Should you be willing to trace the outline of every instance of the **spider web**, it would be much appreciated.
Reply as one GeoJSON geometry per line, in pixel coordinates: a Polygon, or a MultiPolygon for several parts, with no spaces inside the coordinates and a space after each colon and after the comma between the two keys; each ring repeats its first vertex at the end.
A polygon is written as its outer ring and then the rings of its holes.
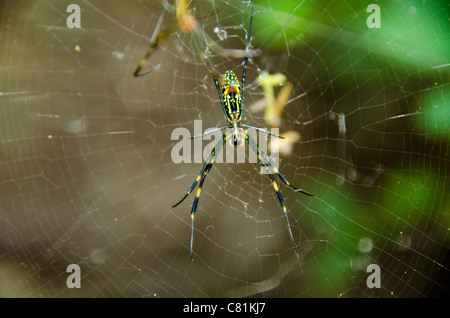
{"type": "MultiPolygon", "coordinates": [[[[1,1],[0,60],[1,143],[0,156],[0,296],[51,297],[245,297],[430,297],[448,295],[450,206],[448,173],[449,111],[449,42],[448,5],[435,1],[376,2],[381,6],[381,28],[371,29],[366,26],[368,2],[360,1],[254,1],[252,46],[261,52],[250,59],[247,70],[246,107],[243,123],[267,128],[263,113],[250,113],[249,107],[265,96],[256,79],[263,72],[284,74],[294,89],[281,118],[280,131],[296,131],[301,135],[289,154],[281,157],[280,170],[293,184],[315,195],[312,199],[279,185],[287,206],[299,258],[292,249],[283,213],[268,177],[259,173],[258,164],[216,164],[206,179],[196,216],[193,263],[189,258],[190,210],[194,194],[176,208],[170,207],[182,197],[201,169],[202,163],[173,163],[171,132],[180,126],[193,131],[193,120],[202,120],[203,129],[223,126],[225,122],[213,81],[195,48],[192,35],[177,31],[151,56],[147,67],[157,66],[156,72],[136,79],[131,75],[143,56],[162,9],[158,1],[77,1],[81,8],[81,29],[69,29],[66,25],[68,1],[1,1]],[[70,289],[66,287],[67,265],[76,263],[81,269],[81,289],[70,289]],[[382,287],[371,289],[366,285],[368,264],[380,265],[382,287]]],[[[224,49],[245,49],[250,10],[248,1],[191,1],[190,8],[206,34],[224,49]]],[[[222,74],[229,69],[242,76],[242,59],[210,51],[212,64],[222,74]]]]}

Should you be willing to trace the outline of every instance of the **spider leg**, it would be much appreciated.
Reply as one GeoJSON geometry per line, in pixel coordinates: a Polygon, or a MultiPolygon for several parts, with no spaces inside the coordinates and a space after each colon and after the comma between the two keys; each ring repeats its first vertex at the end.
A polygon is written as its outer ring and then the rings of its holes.
{"type": "Polygon", "coordinates": [[[256,127],[248,125],[242,124],[240,125],[243,127],[253,129],[259,131],[260,131],[269,135],[272,136],[282,139],[284,139],[284,137],[270,132],[269,133],[268,129],[256,127]]]}
{"type": "Polygon", "coordinates": [[[290,183],[283,174],[281,174],[277,168],[273,166],[268,156],[261,150],[259,146],[252,137],[248,134],[246,139],[250,146],[256,154],[262,165],[266,166],[270,166],[270,167],[275,175],[276,173],[278,176],[283,182],[287,186],[291,188],[296,192],[298,192],[308,196],[314,196],[314,195],[307,192],[302,189],[297,188],[290,183]]]}
{"type": "Polygon", "coordinates": [[[231,125],[228,125],[224,126],[207,130],[202,134],[200,135],[192,136],[191,139],[196,139],[212,133],[220,130],[220,131],[224,129],[232,127],[231,125]]]}
{"type": "Polygon", "coordinates": [[[163,19],[164,11],[160,16],[149,43],[149,47],[147,51],[144,56],[135,70],[133,74],[135,77],[144,76],[154,71],[156,67],[154,67],[149,71],[142,73],[141,71],[147,63],[150,57],[159,47],[176,28],[177,24],[176,22],[172,22],[168,25],[159,33],[163,19]],[[156,36],[155,40],[155,32],[159,32],[156,36]]]}
{"type": "Polygon", "coordinates": [[[227,112],[225,107],[221,90],[220,85],[215,74],[211,68],[210,71],[210,72],[213,77],[213,80],[215,84],[219,97],[220,102],[224,113],[227,118],[227,112]]]}
{"type": "MultiPolygon", "coordinates": [[[[248,52],[251,42],[251,31],[253,16],[253,7],[252,5],[251,12],[249,26],[247,38],[247,42],[245,50],[245,55],[243,64],[242,83],[242,105],[245,105],[244,100],[244,95],[246,79],[246,69],[249,56],[248,52]]],[[[241,112],[242,116],[242,112],[244,107],[242,107],[241,112]]]]}
{"type": "Polygon", "coordinates": [[[297,252],[296,245],[293,236],[289,220],[287,212],[287,209],[284,200],[276,182],[272,174],[269,173],[269,176],[272,182],[273,187],[277,195],[278,199],[280,203],[286,219],[287,224],[291,242],[293,246],[295,252],[297,252]]]}
{"type": "Polygon", "coordinates": [[[193,244],[194,226],[194,222],[195,214],[198,204],[199,199],[203,185],[204,182],[206,178],[207,173],[209,172],[212,167],[214,160],[212,163],[208,164],[204,173],[201,178],[194,201],[192,206],[191,213],[191,227],[190,248],[190,257],[192,262],[193,260],[193,244]]]}
{"type": "Polygon", "coordinates": [[[184,195],[182,199],[172,206],[173,209],[175,207],[182,203],[193,190],[199,181],[206,176],[207,172],[211,169],[209,168],[208,170],[208,166],[212,166],[212,164],[207,162],[206,162],[203,167],[200,173],[195,180],[191,186],[188,190],[186,194],[184,195]]]}
{"type": "Polygon", "coordinates": [[[194,201],[192,206],[191,213],[191,228],[190,251],[190,256],[193,261],[193,244],[194,224],[194,220],[195,214],[198,204],[199,199],[204,182],[207,175],[211,169],[215,161],[216,157],[217,157],[226,141],[226,134],[223,134],[222,140],[220,140],[212,150],[210,155],[204,165],[200,173],[195,180],[183,198],[179,202],[171,207],[175,207],[185,200],[187,196],[191,193],[197,184],[199,184],[194,201]]]}
{"type": "Polygon", "coordinates": [[[251,148],[256,154],[261,164],[261,165],[265,167],[271,180],[274,189],[276,193],[281,206],[284,213],[288,228],[290,238],[295,252],[297,252],[295,241],[294,241],[286,206],[285,202],[272,173],[269,172],[269,165],[272,170],[274,174],[275,172],[279,177],[285,184],[293,189],[297,192],[300,192],[311,197],[312,195],[306,192],[291,185],[287,179],[273,166],[270,160],[266,154],[261,150],[259,146],[251,136],[247,132],[246,140],[251,148]]]}

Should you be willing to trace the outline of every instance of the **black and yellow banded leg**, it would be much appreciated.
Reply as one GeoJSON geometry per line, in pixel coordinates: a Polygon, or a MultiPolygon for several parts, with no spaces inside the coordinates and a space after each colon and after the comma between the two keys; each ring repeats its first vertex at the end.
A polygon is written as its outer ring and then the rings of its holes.
{"type": "Polygon", "coordinates": [[[195,214],[198,204],[199,199],[203,185],[207,175],[212,167],[212,166],[214,162],[214,158],[213,161],[209,164],[207,166],[201,178],[192,207],[191,212],[191,228],[190,249],[190,255],[192,262],[193,260],[193,244],[194,226],[194,222],[195,214]]]}
{"type": "Polygon", "coordinates": [[[269,173],[269,176],[271,180],[273,187],[276,193],[281,206],[285,216],[289,233],[291,242],[295,251],[296,252],[297,252],[296,245],[293,236],[291,228],[290,223],[287,212],[287,208],[285,204],[284,200],[276,182],[272,174],[269,173]]]}
{"type": "Polygon", "coordinates": [[[193,190],[197,184],[201,179],[201,178],[205,177],[207,173],[211,168],[210,166],[208,170],[208,166],[213,164],[215,161],[215,159],[219,154],[223,146],[226,141],[226,136],[224,133],[221,139],[212,150],[210,155],[203,166],[203,167],[199,174],[196,178],[191,186],[186,193],[182,199],[171,207],[175,207],[182,203],[193,190]]]}
{"type": "Polygon", "coordinates": [[[287,208],[278,186],[278,185],[274,178],[273,174],[277,174],[278,176],[284,183],[295,191],[310,196],[314,196],[306,192],[293,186],[289,182],[272,164],[268,156],[261,150],[259,146],[251,136],[248,133],[246,136],[246,140],[251,148],[256,154],[262,166],[264,166],[268,173],[275,191],[285,216],[290,237],[295,252],[297,252],[296,245],[293,236],[287,212],[287,208]],[[271,172],[269,169],[270,166],[271,172]]]}
{"type": "Polygon", "coordinates": [[[207,169],[209,165],[213,165],[210,163],[205,163],[200,173],[197,177],[182,199],[172,206],[172,208],[176,207],[177,206],[184,201],[187,197],[193,190],[199,181],[206,176],[207,172],[207,169]]]}
{"type": "Polygon", "coordinates": [[[184,196],[181,200],[172,206],[173,207],[177,206],[186,199],[189,194],[193,191],[197,184],[199,184],[194,201],[192,206],[191,213],[191,231],[190,250],[191,260],[193,260],[193,242],[194,224],[194,220],[195,214],[198,204],[198,202],[203,184],[207,175],[210,171],[216,159],[223,147],[226,141],[226,134],[222,134],[222,140],[220,140],[212,150],[210,155],[203,166],[202,170],[196,178],[193,183],[184,196]]]}
{"type": "Polygon", "coordinates": [[[283,174],[281,174],[277,168],[273,166],[271,162],[269,157],[261,150],[259,146],[252,137],[248,134],[247,135],[246,140],[252,149],[256,154],[261,164],[262,165],[266,167],[270,166],[271,170],[273,173],[278,175],[278,176],[283,182],[284,183],[291,188],[296,192],[298,192],[308,196],[313,196],[313,195],[307,192],[302,189],[297,188],[290,183],[283,174]]]}

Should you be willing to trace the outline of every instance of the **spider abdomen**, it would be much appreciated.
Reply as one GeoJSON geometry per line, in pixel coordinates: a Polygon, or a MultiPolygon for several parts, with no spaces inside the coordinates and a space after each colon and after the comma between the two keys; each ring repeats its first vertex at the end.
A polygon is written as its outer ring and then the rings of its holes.
{"type": "Polygon", "coordinates": [[[227,120],[231,123],[238,123],[241,121],[242,111],[243,109],[241,93],[241,89],[239,81],[233,71],[226,71],[223,78],[222,87],[222,93],[223,97],[224,109],[227,120]]]}
{"type": "Polygon", "coordinates": [[[239,93],[231,92],[233,93],[226,94],[224,100],[227,112],[227,116],[231,121],[232,122],[238,121],[240,118],[241,109],[242,105],[241,98],[239,93]]]}

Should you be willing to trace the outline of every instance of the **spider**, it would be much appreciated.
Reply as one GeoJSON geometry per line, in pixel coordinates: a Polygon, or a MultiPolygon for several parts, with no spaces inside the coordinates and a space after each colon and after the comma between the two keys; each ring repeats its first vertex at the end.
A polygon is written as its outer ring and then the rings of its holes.
{"type": "MultiPolygon", "coordinates": [[[[243,56],[242,50],[230,50],[224,49],[216,42],[209,37],[204,31],[204,29],[195,18],[192,11],[189,7],[190,1],[188,0],[175,0],[173,5],[169,4],[167,0],[161,0],[161,3],[163,10],[158,20],[149,42],[149,47],[133,73],[134,77],[139,77],[144,76],[153,72],[157,69],[157,66],[153,67],[148,71],[143,71],[152,54],[157,51],[160,46],[164,44],[168,37],[178,29],[187,34],[191,34],[194,40],[195,45],[194,47],[200,54],[204,58],[201,53],[203,52],[205,48],[226,56],[237,57],[243,56]],[[172,16],[174,16],[170,22],[162,31],[161,29],[166,11],[172,16]]],[[[259,50],[252,50],[251,56],[255,56],[259,54],[259,50]]],[[[208,68],[213,68],[209,62],[205,61],[208,68]]]]}
{"type": "Polygon", "coordinates": [[[247,128],[254,129],[279,138],[283,137],[271,133],[264,129],[247,125],[241,123],[244,106],[244,96],[246,77],[246,68],[248,60],[248,49],[250,45],[250,38],[253,15],[253,9],[252,7],[249,25],[247,40],[246,51],[243,63],[242,82],[242,87],[237,77],[234,72],[229,70],[224,73],[222,86],[220,86],[214,71],[209,67],[208,68],[213,78],[219,97],[220,102],[228,124],[222,127],[210,130],[199,136],[195,136],[191,138],[201,137],[214,131],[223,131],[222,138],[212,150],[202,169],[182,199],[171,207],[174,208],[184,201],[199,183],[191,211],[190,257],[193,261],[194,218],[202,188],[207,175],[210,171],[217,157],[228,139],[231,147],[242,146],[246,141],[256,154],[261,165],[265,167],[285,216],[291,242],[297,255],[296,245],[292,233],[285,203],[274,177],[276,173],[283,183],[294,190],[308,196],[314,196],[303,190],[295,187],[274,167],[266,154],[261,150],[259,145],[255,141],[247,132],[247,128]]]}
{"type": "MultiPolygon", "coordinates": [[[[133,74],[136,77],[143,76],[153,72],[156,68],[155,67],[146,72],[142,72],[142,70],[147,63],[150,57],[165,41],[175,30],[177,26],[185,33],[191,33],[198,29],[198,24],[196,20],[189,9],[187,0],[175,0],[175,9],[176,21],[169,22],[171,23],[161,31],[159,31],[163,20],[164,12],[162,12],[160,16],[149,44],[149,48],[135,70],[133,74]],[[154,35],[158,32],[156,36],[154,35]]],[[[164,10],[173,11],[174,9],[170,7],[164,10]]]]}

